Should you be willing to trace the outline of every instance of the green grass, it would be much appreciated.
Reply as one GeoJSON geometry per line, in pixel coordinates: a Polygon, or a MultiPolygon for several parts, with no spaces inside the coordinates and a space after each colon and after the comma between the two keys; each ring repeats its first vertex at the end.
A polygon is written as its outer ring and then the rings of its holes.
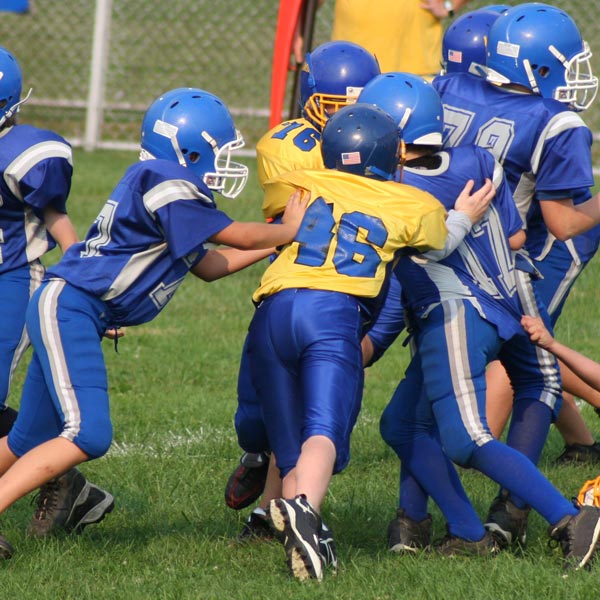
{"type": "MultiPolygon", "coordinates": [[[[398,343],[367,372],[364,407],[352,439],[352,459],[347,470],[334,478],[323,512],[335,533],[341,564],[340,573],[319,583],[298,583],[287,576],[282,547],[275,543],[237,544],[236,537],[248,512],[237,513],[224,506],[223,487],[240,454],[233,428],[239,353],[253,309],[250,298],[264,267],[256,267],[209,285],[190,276],[162,314],[152,323],[128,330],[116,354],[110,342],[105,342],[115,435],[113,447],[107,456],[82,467],[87,477],[113,492],[117,507],[100,525],[89,527],[81,536],[32,541],[23,535],[32,510],[29,498],[23,499],[5,513],[0,531],[16,546],[16,557],[0,566],[0,588],[3,597],[23,600],[68,599],[251,599],[310,598],[394,600],[515,599],[542,598],[571,600],[596,597],[600,584],[600,569],[561,578],[560,552],[547,546],[546,523],[535,513],[530,519],[529,546],[523,558],[506,553],[496,559],[443,559],[432,556],[397,557],[385,551],[385,529],[394,512],[397,498],[398,461],[378,435],[378,418],[407,365],[408,351],[398,343]]],[[[82,236],[127,165],[136,158],[132,153],[77,152],[70,213],[82,236]]],[[[600,360],[597,291],[600,285],[600,270],[596,259],[583,274],[567,305],[557,332],[562,340],[600,360]]],[[[553,462],[563,446],[558,432],[552,429],[540,466],[568,498],[576,493],[583,481],[599,473],[585,467],[556,467],[553,462]]],[[[241,200],[220,200],[220,207],[239,219],[260,219],[260,195],[256,181],[251,181],[241,200]]],[[[478,512],[484,517],[496,487],[479,473],[460,471],[478,512]]],[[[435,506],[431,506],[436,537],[444,534],[443,518],[435,506]]],[[[600,420],[585,406],[584,414],[597,438],[600,434],[600,420]]],[[[10,402],[16,406],[25,366],[21,365],[10,402]]]]}

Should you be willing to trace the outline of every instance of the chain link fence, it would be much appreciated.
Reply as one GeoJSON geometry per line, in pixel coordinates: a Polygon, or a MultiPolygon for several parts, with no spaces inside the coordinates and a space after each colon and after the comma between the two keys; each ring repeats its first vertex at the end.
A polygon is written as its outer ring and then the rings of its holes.
{"type": "MultiPolygon", "coordinates": [[[[147,106],[164,91],[181,86],[201,87],[219,95],[228,104],[251,149],[268,127],[271,63],[278,6],[277,0],[170,0],[166,2],[151,0],[32,0],[32,10],[26,15],[0,13],[1,43],[15,54],[23,68],[25,92],[31,86],[34,91],[31,99],[22,109],[24,121],[58,131],[76,145],[133,148],[137,143],[142,115],[147,106]],[[98,55],[98,41],[106,42],[106,55],[98,55]],[[94,36],[103,22],[106,26],[102,37],[94,36]],[[97,127],[89,126],[97,115],[97,127]],[[105,71],[97,65],[106,64],[105,71]]],[[[590,15],[590,1],[566,0],[556,3],[572,15],[596,54],[593,59],[596,73],[600,74],[600,44],[595,35],[597,15],[590,15]]],[[[334,0],[326,0],[318,12],[313,47],[330,38],[334,0]]],[[[594,131],[600,131],[600,99],[585,114],[586,121],[594,131]]],[[[469,10],[490,3],[476,0],[469,4],[469,10]]]]}

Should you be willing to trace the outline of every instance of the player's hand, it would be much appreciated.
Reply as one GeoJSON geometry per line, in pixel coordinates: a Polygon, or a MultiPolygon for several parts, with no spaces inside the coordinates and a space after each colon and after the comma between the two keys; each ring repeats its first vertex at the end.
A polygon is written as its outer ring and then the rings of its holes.
{"type": "Polygon", "coordinates": [[[474,180],[469,180],[458,197],[455,203],[454,209],[458,211],[463,212],[467,215],[473,224],[477,223],[485,214],[490,204],[496,193],[496,191],[490,179],[486,179],[484,185],[475,192],[471,193],[475,184],[474,180]]]}
{"type": "Polygon", "coordinates": [[[552,336],[545,326],[541,318],[526,315],[521,318],[521,324],[533,343],[548,350],[554,340],[552,336]]]}
{"type": "Polygon", "coordinates": [[[122,338],[125,334],[125,330],[122,328],[110,328],[106,330],[105,329],[104,336],[105,337],[112,340],[122,338]]]}
{"type": "Polygon", "coordinates": [[[304,217],[311,195],[309,191],[300,189],[296,189],[290,196],[282,217],[282,223],[293,229],[294,235],[298,230],[304,217]]]}
{"type": "Polygon", "coordinates": [[[439,19],[442,19],[448,17],[448,12],[444,6],[443,0],[422,0],[420,5],[423,9],[427,10],[434,16],[439,19]]]}

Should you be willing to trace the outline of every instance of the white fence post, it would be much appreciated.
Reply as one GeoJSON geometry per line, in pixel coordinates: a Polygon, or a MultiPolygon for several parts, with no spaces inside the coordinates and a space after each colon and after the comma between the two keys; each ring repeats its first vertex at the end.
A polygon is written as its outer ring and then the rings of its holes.
{"type": "Polygon", "coordinates": [[[112,0],[97,0],[95,15],[92,54],[90,68],[90,82],[86,113],[86,121],[84,139],[84,148],[89,151],[97,147],[100,138],[103,115],[106,76],[109,51],[110,30],[112,7],[112,0]]]}

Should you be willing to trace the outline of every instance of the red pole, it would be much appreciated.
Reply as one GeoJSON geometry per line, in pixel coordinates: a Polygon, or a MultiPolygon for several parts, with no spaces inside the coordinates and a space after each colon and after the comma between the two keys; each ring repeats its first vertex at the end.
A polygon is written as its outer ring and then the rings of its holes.
{"type": "Polygon", "coordinates": [[[270,105],[270,117],[269,128],[273,127],[281,122],[287,81],[293,37],[299,17],[303,0],[280,0],[274,45],[272,65],[270,105]]]}

